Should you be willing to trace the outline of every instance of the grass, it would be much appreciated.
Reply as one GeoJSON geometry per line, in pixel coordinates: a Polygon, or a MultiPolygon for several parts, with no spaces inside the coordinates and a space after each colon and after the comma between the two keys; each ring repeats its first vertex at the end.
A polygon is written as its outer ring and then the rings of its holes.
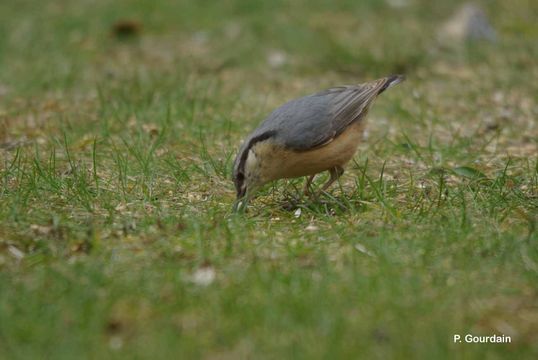
{"type": "Polygon", "coordinates": [[[434,34],[458,4],[413,0],[401,9],[380,1],[295,1],[149,2],[63,1],[40,3],[26,1],[0,3],[0,359],[55,358],[535,358],[538,354],[538,254],[536,225],[538,213],[537,41],[536,3],[524,0],[483,2],[497,33],[497,43],[479,43],[448,48],[439,45],[434,34]],[[231,164],[242,138],[275,107],[289,99],[335,85],[361,81],[403,71],[409,80],[384,94],[370,112],[367,137],[340,183],[316,202],[299,196],[304,179],[281,181],[265,188],[245,216],[230,213],[235,194],[230,177],[231,164]],[[453,344],[453,334],[502,335],[512,336],[511,344],[453,344]],[[111,31],[114,23],[124,19],[136,21],[135,35],[118,38],[111,31]]]}

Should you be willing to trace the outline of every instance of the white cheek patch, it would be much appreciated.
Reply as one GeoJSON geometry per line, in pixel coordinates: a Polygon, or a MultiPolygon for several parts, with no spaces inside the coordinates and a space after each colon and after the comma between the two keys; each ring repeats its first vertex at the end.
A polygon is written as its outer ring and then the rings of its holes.
{"type": "Polygon", "coordinates": [[[258,162],[258,160],[255,153],[254,153],[251,148],[248,153],[247,158],[245,162],[245,175],[250,174],[251,174],[254,169],[256,169],[258,162]]]}

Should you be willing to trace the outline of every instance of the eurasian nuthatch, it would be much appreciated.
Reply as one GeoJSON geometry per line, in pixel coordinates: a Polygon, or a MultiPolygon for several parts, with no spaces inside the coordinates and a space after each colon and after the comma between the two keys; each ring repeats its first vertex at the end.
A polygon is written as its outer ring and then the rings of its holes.
{"type": "Polygon", "coordinates": [[[331,178],[322,186],[321,191],[325,190],[343,174],[345,164],[353,157],[361,138],[364,125],[364,119],[375,98],[381,93],[404,79],[402,75],[395,75],[362,84],[336,87],[291,101],[274,110],[246,139],[242,145],[235,160],[233,170],[233,179],[237,191],[236,210],[239,206],[245,208],[250,198],[264,184],[277,179],[309,176],[305,185],[305,192],[309,194],[309,187],[316,174],[328,170],[331,178]]]}

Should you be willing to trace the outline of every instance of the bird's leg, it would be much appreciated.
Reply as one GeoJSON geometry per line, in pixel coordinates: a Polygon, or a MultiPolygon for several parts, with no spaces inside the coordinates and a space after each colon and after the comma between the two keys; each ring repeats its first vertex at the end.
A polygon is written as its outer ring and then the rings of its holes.
{"type": "Polygon", "coordinates": [[[316,175],[317,174],[312,174],[314,175],[309,176],[306,181],[303,192],[305,196],[306,196],[310,197],[312,194],[310,187],[311,187],[312,182],[316,175]]]}
{"type": "Polygon", "coordinates": [[[330,176],[329,180],[325,183],[319,192],[318,196],[319,195],[331,186],[335,181],[339,179],[339,178],[344,172],[344,168],[340,166],[336,166],[330,169],[329,170],[330,176]]]}

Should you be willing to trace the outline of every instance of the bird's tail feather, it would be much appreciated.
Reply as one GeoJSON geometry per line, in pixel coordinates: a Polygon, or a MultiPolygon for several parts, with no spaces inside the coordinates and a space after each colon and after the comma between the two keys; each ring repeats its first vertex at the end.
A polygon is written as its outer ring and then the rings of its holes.
{"type": "Polygon", "coordinates": [[[387,89],[395,85],[396,85],[405,80],[405,76],[403,75],[392,75],[385,78],[384,77],[385,82],[381,87],[379,91],[378,92],[379,95],[387,89]]]}

